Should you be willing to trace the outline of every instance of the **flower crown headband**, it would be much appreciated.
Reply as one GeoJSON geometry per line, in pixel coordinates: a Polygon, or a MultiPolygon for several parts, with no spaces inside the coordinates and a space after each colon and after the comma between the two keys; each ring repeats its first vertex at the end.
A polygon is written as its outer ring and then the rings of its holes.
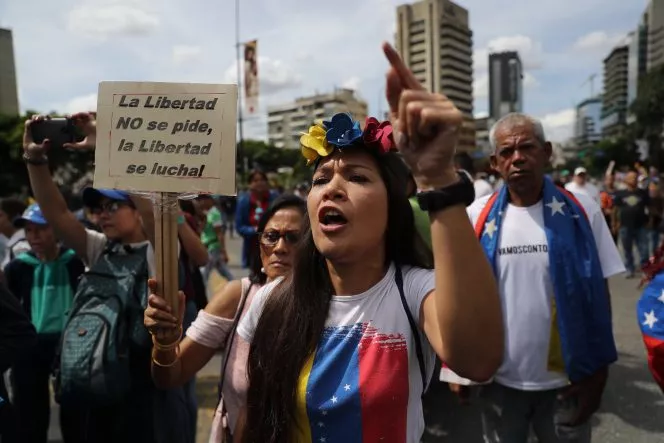
{"type": "Polygon", "coordinates": [[[355,144],[361,140],[365,147],[376,150],[380,155],[389,152],[395,149],[392,124],[388,121],[381,122],[372,116],[366,119],[364,131],[361,130],[359,121],[354,121],[349,113],[337,113],[328,121],[318,122],[309,128],[308,133],[303,133],[300,139],[301,151],[307,161],[307,165],[311,165],[321,158],[328,156],[337,148],[347,147],[355,144]]]}

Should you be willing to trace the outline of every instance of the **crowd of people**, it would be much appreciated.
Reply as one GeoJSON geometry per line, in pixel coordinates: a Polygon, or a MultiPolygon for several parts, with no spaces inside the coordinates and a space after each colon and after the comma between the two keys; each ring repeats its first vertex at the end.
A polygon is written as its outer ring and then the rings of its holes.
{"type": "MultiPolygon", "coordinates": [[[[489,181],[476,173],[471,157],[454,151],[462,115],[445,96],[426,92],[388,44],[383,48],[390,64],[386,92],[392,123],[369,118],[362,125],[343,113],[314,124],[301,138],[302,154],[313,170],[311,185],[286,194],[272,191],[264,171],[250,172],[247,191],[236,198],[203,195],[180,202],[178,225],[179,292],[172,307],[155,280],[154,207],[149,197],[110,189],[85,188],[82,211],[70,210],[48,168],[48,143],[34,143],[29,127],[45,118],[37,115],[26,123],[23,151],[35,203],[7,199],[0,202],[0,228],[5,266],[0,296],[0,371],[10,370],[7,385],[0,383],[0,430],[3,442],[47,442],[52,389],[60,406],[60,426],[64,442],[195,442],[197,426],[195,376],[220,350],[225,352],[210,442],[420,442],[425,426],[421,399],[430,384],[441,379],[464,400],[476,389],[485,442],[526,443],[532,434],[541,442],[591,442],[591,417],[599,407],[610,367],[618,358],[613,335],[608,277],[639,272],[631,249],[635,244],[645,265],[658,242],[663,209],[655,172],[642,179],[637,172],[607,172],[601,191],[589,181],[587,170],[577,168],[572,179],[545,174],[553,151],[540,122],[524,114],[510,114],[497,121],[491,132],[491,166],[500,179],[489,181]],[[243,238],[241,264],[250,274],[236,280],[228,265],[227,239],[235,233],[243,238]],[[206,282],[215,271],[229,282],[208,298],[206,282]],[[624,265],[615,240],[619,237],[624,249],[624,265]],[[438,359],[443,370],[434,374],[438,359]]],[[[93,114],[81,113],[70,117],[86,137],[68,149],[94,149],[97,138],[93,114]]]]}

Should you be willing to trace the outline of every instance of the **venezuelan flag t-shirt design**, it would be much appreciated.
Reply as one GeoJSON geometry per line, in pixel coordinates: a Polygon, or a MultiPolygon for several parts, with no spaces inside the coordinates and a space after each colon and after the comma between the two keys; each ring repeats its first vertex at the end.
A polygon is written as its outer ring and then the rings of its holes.
{"type": "MultiPolygon", "coordinates": [[[[383,279],[365,293],[353,296],[335,296],[331,303],[326,326],[314,352],[301,370],[299,380],[295,429],[297,443],[373,442],[396,443],[419,442],[424,428],[421,403],[422,384],[411,330],[394,279],[394,267],[391,266],[383,279]]],[[[403,267],[404,291],[412,315],[418,322],[421,302],[434,288],[433,271],[403,267]]],[[[257,293],[248,313],[240,323],[238,331],[241,338],[250,341],[264,303],[274,285],[268,285],[257,293]]],[[[424,349],[427,376],[433,374],[434,354],[424,335],[420,333],[424,349]]]]}

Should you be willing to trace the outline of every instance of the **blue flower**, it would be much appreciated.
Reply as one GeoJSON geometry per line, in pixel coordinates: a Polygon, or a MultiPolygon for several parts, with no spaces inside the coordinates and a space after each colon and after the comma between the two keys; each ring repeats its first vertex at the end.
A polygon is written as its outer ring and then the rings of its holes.
{"type": "Polygon", "coordinates": [[[362,138],[362,132],[359,122],[353,120],[349,113],[339,113],[332,116],[331,121],[325,121],[323,126],[327,129],[326,136],[327,142],[338,147],[341,147],[350,145],[362,138]]]}

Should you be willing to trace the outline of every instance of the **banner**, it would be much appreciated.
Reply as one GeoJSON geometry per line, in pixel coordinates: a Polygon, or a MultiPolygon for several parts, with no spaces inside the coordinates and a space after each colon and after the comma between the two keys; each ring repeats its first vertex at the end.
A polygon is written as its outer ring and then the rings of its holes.
{"type": "Polygon", "coordinates": [[[256,114],[258,107],[259,86],[258,69],[257,46],[257,40],[253,40],[244,44],[244,79],[245,105],[246,111],[250,114],[256,114]]]}

